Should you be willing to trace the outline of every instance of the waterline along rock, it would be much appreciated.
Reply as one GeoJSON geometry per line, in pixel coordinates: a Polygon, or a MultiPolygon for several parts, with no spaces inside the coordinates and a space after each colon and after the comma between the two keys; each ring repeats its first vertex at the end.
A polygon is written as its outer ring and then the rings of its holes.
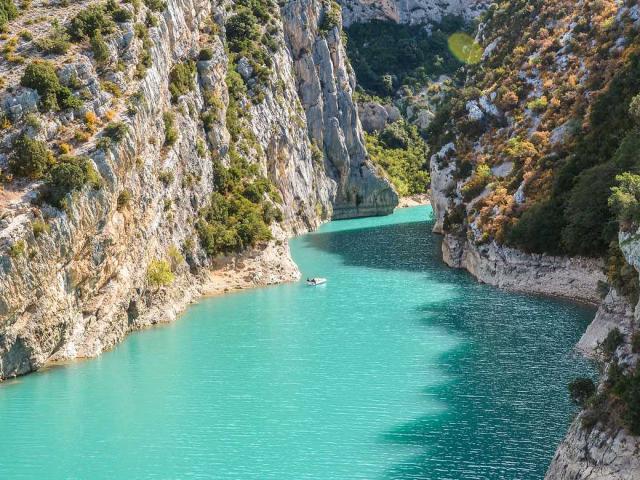
{"type": "MultiPolygon", "coordinates": [[[[59,208],[30,202],[42,187],[42,181],[15,180],[2,199],[0,301],[0,379],[31,372],[54,360],[95,356],[122,340],[130,330],[174,319],[186,304],[208,289],[209,270],[220,264],[220,259],[209,257],[198,236],[198,225],[219,180],[216,161],[226,165],[239,155],[275,188],[261,203],[281,212],[270,228],[273,241],[250,248],[244,257],[270,268],[252,270],[250,282],[263,284],[296,278],[297,270],[290,260],[285,239],[293,233],[306,231],[329,219],[388,214],[394,210],[398,198],[389,183],[377,176],[368,158],[352,94],[355,85],[339,34],[340,23],[322,28],[328,10],[321,0],[291,0],[280,7],[268,1],[270,45],[255,47],[269,52],[268,69],[252,58],[231,58],[225,45],[225,28],[238,7],[234,2],[213,2],[206,0],[168,0],[164,9],[124,3],[117,23],[104,30],[104,40],[81,40],[60,58],[48,56],[64,88],[68,88],[81,105],[39,113],[35,107],[39,91],[19,84],[27,65],[11,66],[0,102],[7,127],[2,132],[2,162],[6,165],[12,159],[12,143],[23,133],[41,142],[51,151],[87,159],[83,166],[98,180],[66,195],[59,208]],[[104,41],[104,52],[98,60],[96,50],[104,41]]],[[[50,7],[34,2],[32,10],[66,18],[91,5],[92,1],[69,7],[50,7]]],[[[35,42],[50,33],[37,31],[35,42]]]]}

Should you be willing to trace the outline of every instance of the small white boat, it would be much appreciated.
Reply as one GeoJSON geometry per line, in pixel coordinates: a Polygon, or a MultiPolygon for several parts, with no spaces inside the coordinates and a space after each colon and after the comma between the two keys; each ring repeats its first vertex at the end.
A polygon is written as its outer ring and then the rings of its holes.
{"type": "Polygon", "coordinates": [[[324,284],[328,281],[327,280],[326,278],[315,277],[313,278],[307,278],[307,285],[312,286],[316,286],[324,284]]]}

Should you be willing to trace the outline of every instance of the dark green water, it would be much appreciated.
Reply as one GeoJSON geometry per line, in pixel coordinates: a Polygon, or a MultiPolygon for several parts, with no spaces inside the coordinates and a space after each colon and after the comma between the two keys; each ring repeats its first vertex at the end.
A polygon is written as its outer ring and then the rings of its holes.
{"type": "Polygon", "coordinates": [[[328,285],[312,288],[301,283],[254,290],[205,300],[172,325],[135,334],[117,348],[99,358],[35,374],[0,386],[0,479],[163,479],[192,478],[237,479],[541,479],[573,413],[566,395],[566,383],[576,375],[593,374],[591,367],[571,350],[595,312],[572,303],[504,292],[475,282],[465,273],[448,269],[440,262],[439,239],[431,234],[428,208],[405,209],[390,217],[329,223],[316,233],[292,240],[292,251],[304,275],[328,276],[328,285]]]}

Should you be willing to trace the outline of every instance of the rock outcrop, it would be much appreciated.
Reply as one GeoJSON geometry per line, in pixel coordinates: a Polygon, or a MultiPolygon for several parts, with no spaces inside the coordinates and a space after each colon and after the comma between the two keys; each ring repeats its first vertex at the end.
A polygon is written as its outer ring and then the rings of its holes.
{"type": "Polygon", "coordinates": [[[636,480],[640,471],[640,440],[636,437],[630,435],[623,429],[616,429],[611,431],[595,428],[587,430],[581,426],[581,414],[573,422],[565,438],[554,456],[553,461],[544,479],[549,480],[636,480]]]}
{"type": "MultiPolygon", "coordinates": [[[[233,10],[233,2],[211,2],[207,0],[169,0],[162,13],[152,14],[144,5],[135,10],[130,5],[131,21],[120,24],[108,39],[109,63],[118,66],[106,79],[103,66],[99,70],[88,49],[73,49],[68,55],[58,77],[88,91],[87,100],[79,110],[42,114],[43,127],[36,136],[54,148],[53,142],[90,115],[124,123],[127,132],[116,144],[96,146],[96,137],[76,147],[73,155],[86,155],[102,180],[99,190],[86,187],[75,194],[66,211],[30,204],[40,184],[16,184],[4,190],[0,238],[0,380],[34,371],[51,361],[97,355],[121,341],[129,331],[160,322],[173,320],[186,304],[211,288],[210,269],[234,263],[235,259],[209,260],[194,229],[200,210],[208,204],[216,178],[211,159],[226,157],[233,139],[226,116],[230,98],[225,80],[231,64],[223,42],[222,25],[233,10]],[[171,69],[178,63],[197,57],[205,48],[208,52],[196,62],[196,88],[173,99],[168,88],[171,69]],[[151,288],[146,273],[151,261],[170,257],[175,278],[170,286],[151,288]],[[167,111],[172,112],[177,139],[167,144],[167,111]],[[136,26],[155,16],[144,42],[136,26]],[[148,50],[150,63],[142,75],[138,67],[148,50]],[[207,112],[206,129],[201,118],[207,112]]],[[[368,160],[352,92],[354,87],[337,26],[320,33],[325,7],[320,0],[291,0],[278,10],[273,23],[277,45],[268,86],[261,91],[262,98],[239,105],[251,120],[245,128],[252,143],[244,154],[278,190],[283,221],[272,228],[273,241],[245,252],[237,261],[247,284],[266,284],[295,279],[298,273],[287,252],[286,237],[310,229],[327,219],[391,213],[398,197],[387,182],[377,176],[368,160]]],[[[33,104],[33,91],[13,85],[0,102],[18,129],[25,121],[19,103],[33,104]]],[[[5,154],[16,133],[11,129],[2,140],[5,154]]],[[[19,67],[12,68],[9,78],[19,78],[19,67]]],[[[241,76],[253,74],[242,69],[240,60],[237,69],[241,76]]]]}
{"type": "Polygon", "coordinates": [[[477,245],[471,241],[448,234],[443,239],[442,249],[444,262],[455,268],[464,268],[482,282],[509,290],[555,296],[597,304],[600,300],[598,292],[598,282],[603,282],[606,278],[602,272],[603,263],[592,259],[569,257],[557,257],[539,254],[529,254],[491,242],[486,244],[477,245]]]}
{"type": "Polygon", "coordinates": [[[468,19],[476,18],[491,2],[487,0],[338,0],[343,8],[344,25],[348,26],[354,23],[362,23],[374,20],[383,20],[411,24],[426,24],[440,21],[447,15],[461,16],[468,19]]]}
{"type": "MultiPolygon", "coordinates": [[[[631,480],[640,477],[640,437],[633,435],[613,422],[597,422],[594,426],[585,425],[585,417],[590,413],[583,411],[574,419],[566,436],[558,447],[544,480],[631,480]]],[[[633,352],[631,345],[632,334],[636,331],[640,316],[637,305],[633,307],[627,299],[611,289],[600,305],[595,317],[578,343],[577,348],[582,354],[606,362],[614,361],[624,369],[637,368],[640,355],[633,352]],[[617,347],[612,360],[603,359],[599,348],[610,332],[617,328],[623,336],[623,343],[617,347]]],[[[637,269],[640,262],[640,243],[630,234],[620,234],[620,244],[627,261],[637,269]]],[[[600,392],[607,376],[599,384],[600,392]]]]}

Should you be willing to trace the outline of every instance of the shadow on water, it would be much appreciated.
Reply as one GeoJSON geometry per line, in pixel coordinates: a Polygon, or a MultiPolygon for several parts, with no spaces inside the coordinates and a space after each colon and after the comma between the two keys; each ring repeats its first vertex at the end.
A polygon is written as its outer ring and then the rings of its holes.
{"type": "Polygon", "coordinates": [[[319,233],[307,236],[304,241],[307,246],[329,253],[338,255],[343,261],[345,265],[370,268],[407,271],[427,271],[445,266],[440,259],[440,242],[439,238],[431,234],[431,224],[425,221],[413,222],[335,232],[319,233]],[[375,250],[365,249],[362,245],[375,245],[375,250]]]}
{"type": "Polygon", "coordinates": [[[460,302],[452,300],[420,307],[424,324],[436,325],[455,332],[468,341],[454,351],[443,354],[436,362],[450,380],[447,384],[424,388],[424,395],[447,405],[447,411],[436,416],[424,415],[382,434],[382,441],[394,444],[418,446],[424,450],[422,454],[409,458],[389,470],[385,478],[402,479],[541,478],[570,419],[573,408],[567,400],[566,385],[575,376],[593,373],[584,359],[577,358],[570,349],[593,313],[582,306],[523,296],[506,301],[482,285],[460,302]],[[565,315],[582,321],[561,323],[565,315]],[[486,304],[494,304],[487,312],[486,304]]]}
{"type": "Polygon", "coordinates": [[[423,451],[388,469],[386,479],[456,479],[498,478],[541,479],[556,447],[561,439],[574,411],[567,398],[566,385],[574,376],[595,374],[586,361],[573,353],[572,348],[593,315],[593,309],[570,302],[529,295],[509,293],[474,281],[466,272],[451,270],[441,261],[441,239],[431,233],[431,222],[415,222],[355,230],[311,235],[305,241],[311,246],[339,256],[346,265],[379,269],[425,272],[425,290],[444,283],[460,286],[463,295],[445,299],[434,298],[418,306],[416,311],[423,325],[439,327],[465,340],[462,345],[439,356],[425,367],[443,371],[448,382],[424,388],[422,395],[446,406],[446,411],[421,416],[381,434],[380,442],[417,447],[423,451]],[[364,249],[362,245],[376,245],[373,251],[364,249]]]}

